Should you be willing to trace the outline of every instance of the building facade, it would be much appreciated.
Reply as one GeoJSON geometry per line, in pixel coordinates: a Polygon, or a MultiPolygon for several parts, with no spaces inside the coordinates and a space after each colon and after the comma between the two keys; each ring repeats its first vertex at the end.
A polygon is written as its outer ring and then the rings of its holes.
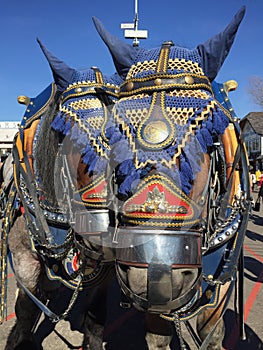
{"type": "Polygon", "coordinates": [[[240,121],[240,125],[243,133],[243,137],[246,145],[250,164],[253,168],[254,171],[258,169],[263,172],[263,112],[251,112],[240,121]]]}
{"type": "Polygon", "coordinates": [[[16,121],[4,121],[0,122],[0,155],[2,161],[11,151],[13,146],[13,140],[15,135],[18,131],[20,122],[16,121]]]}

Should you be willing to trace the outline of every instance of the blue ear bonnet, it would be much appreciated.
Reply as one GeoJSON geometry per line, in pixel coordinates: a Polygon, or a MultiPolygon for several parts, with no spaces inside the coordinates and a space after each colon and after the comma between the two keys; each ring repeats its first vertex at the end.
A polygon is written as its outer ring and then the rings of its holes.
{"type": "MultiPolygon", "coordinates": [[[[202,62],[201,67],[210,81],[214,80],[225,60],[232,46],[239,26],[245,14],[245,6],[243,6],[236,14],[224,30],[209,39],[205,42],[197,46],[198,54],[197,56],[197,51],[188,51],[187,49],[173,48],[174,53],[174,57],[189,59],[200,64],[199,58],[202,62]]],[[[106,30],[101,22],[97,18],[93,17],[94,24],[99,34],[109,49],[118,73],[124,80],[130,67],[138,61],[143,62],[144,50],[140,48],[132,46],[122,41],[106,30]]],[[[152,59],[156,59],[158,55],[158,48],[157,51],[153,50],[149,50],[146,54],[147,58],[150,59],[150,54],[152,55],[152,59]]]]}
{"type": "Polygon", "coordinates": [[[138,49],[136,59],[127,74],[127,81],[132,84],[141,83],[142,91],[135,90],[134,94],[129,92],[117,101],[113,109],[113,122],[108,124],[106,135],[111,146],[111,153],[117,169],[116,174],[119,185],[119,197],[126,198],[133,194],[141,180],[154,169],[158,172],[165,174],[187,194],[191,191],[196,175],[200,170],[200,164],[204,157],[219,135],[223,134],[229,122],[229,116],[214,99],[209,81],[206,86],[201,86],[192,84],[189,88],[185,86],[181,88],[173,87],[157,91],[148,89],[143,90],[143,86],[148,83],[151,75],[163,81],[167,78],[172,80],[181,75],[185,78],[194,77],[203,78],[204,74],[200,64],[200,57],[197,49],[191,50],[171,46],[169,56],[165,58],[165,68],[158,73],[158,60],[161,55],[161,48],[149,50],[138,49]],[[154,134],[157,129],[159,139],[157,143],[150,134],[154,134]],[[162,139],[162,133],[167,135],[162,139]]]}
{"type": "Polygon", "coordinates": [[[214,99],[210,84],[215,78],[230,50],[239,26],[245,14],[245,7],[242,7],[223,31],[192,50],[171,45],[167,43],[170,47],[169,53],[163,55],[159,66],[158,61],[161,55],[161,47],[149,50],[132,46],[122,42],[105,29],[99,19],[93,18],[97,30],[102,39],[108,47],[119,75],[127,81],[120,88],[120,97],[113,110],[113,123],[109,123],[106,134],[111,146],[111,154],[116,167],[116,174],[118,185],[118,195],[125,200],[132,196],[141,180],[155,170],[164,174],[175,182],[186,195],[190,193],[197,173],[200,169],[200,165],[205,153],[209,153],[209,149],[219,136],[223,134],[229,123],[229,115],[214,99]],[[194,84],[186,88],[175,83],[166,83],[167,88],[159,89],[154,85],[157,78],[162,86],[164,80],[185,78],[188,73],[192,78],[201,81],[207,78],[209,84],[194,84]],[[155,132],[159,133],[159,142],[149,142],[155,132]],[[166,61],[165,66],[161,61],[166,61]]]}
{"type": "MultiPolygon", "coordinates": [[[[96,70],[89,68],[90,69],[80,70],[75,70],[72,76],[71,81],[69,84],[77,84],[81,82],[95,82],[96,80],[96,70]]],[[[118,86],[123,82],[122,80],[117,73],[115,74],[109,76],[109,75],[102,74],[103,80],[105,84],[114,85],[118,86]]]]}

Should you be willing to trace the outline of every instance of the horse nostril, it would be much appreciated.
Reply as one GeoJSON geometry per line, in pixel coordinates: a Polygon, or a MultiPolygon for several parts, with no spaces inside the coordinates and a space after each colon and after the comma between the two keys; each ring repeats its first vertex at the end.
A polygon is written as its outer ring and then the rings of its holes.
{"type": "Polygon", "coordinates": [[[198,274],[198,270],[199,272],[198,268],[190,268],[192,269],[188,269],[182,270],[182,273],[184,277],[190,279],[188,278],[193,278],[193,279],[197,278],[198,274]]]}
{"type": "Polygon", "coordinates": [[[189,288],[189,285],[193,284],[196,280],[198,276],[198,269],[190,269],[192,270],[188,270],[183,272],[184,278],[184,286],[188,286],[189,288]]]}
{"type": "Polygon", "coordinates": [[[180,268],[178,269],[174,269],[172,273],[173,279],[172,277],[173,283],[173,297],[177,297],[183,294],[193,286],[198,276],[198,268],[184,269],[180,268]]]}
{"type": "Polygon", "coordinates": [[[186,271],[182,272],[185,276],[190,275],[194,274],[193,273],[193,271],[191,270],[186,271]]]}

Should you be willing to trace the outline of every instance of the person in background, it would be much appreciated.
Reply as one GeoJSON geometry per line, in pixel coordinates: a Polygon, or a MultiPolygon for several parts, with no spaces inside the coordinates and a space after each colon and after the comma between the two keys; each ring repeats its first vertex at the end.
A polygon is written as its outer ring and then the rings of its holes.
{"type": "Polygon", "coordinates": [[[263,182],[262,180],[261,187],[260,185],[258,195],[256,200],[253,204],[252,209],[253,210],[256,212],[260,212],[262,207],[263,195],[263,182]]]}
{"type": "Polygon", "coordinates": [[[257,186],[259,186],[259,182],[261,177],[261,172],[258,168],[255,173],[256,177],[256,179],[257,183],[256,181],[257,186]]]}
{"type": "Polygon", "coordinates": [[[259,191],[256,203],[259,202],[259,210],[260,212],[260,208],[262,204],[263,198],[263,182],[262,182],[260,187],[259,190],[259,191]]]}
{"type": "Polygon", "coordinates": [[[259,183],[260,188],[263,182],[263,174],[262,172],[259,182],[259,183]]]}
{"type": "Polygon", "coordinates": [[[255,173],[253,172],[251,172],[250,175],[250,182],[251,190],[253,191],[255,190],[255,186],[256,182],[257,182],[255,173]]]}

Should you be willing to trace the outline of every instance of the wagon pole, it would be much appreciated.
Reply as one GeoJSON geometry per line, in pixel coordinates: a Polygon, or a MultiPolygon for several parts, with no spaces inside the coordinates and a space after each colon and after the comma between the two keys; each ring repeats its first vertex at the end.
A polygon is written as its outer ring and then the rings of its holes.
{"type": "MultiPolygon", "coordinates": [[[[138,0],[135,0],[135,13],[134,24],[134,28],[135,32],[138,31],[138,24],[139,20],[138,15],[138,0]]],[[[133,46],[139,46],[139,41],[137,37],[135,37],[133,41],[133,46]]]]}
{"type": "Polygon", "coordinates": [[[139,30],[138,27],[139,18],[138,13],[138,0],[135,0],[135,4],[134,8],[135,12],[134,21],[133,23],[121,23],[121,29],[124,29],[124,34],[125,38],[129,39],[133,39],[133,45],[134,47],[138,47],[139,45],[139,40],[137,39],[146,39],[148,36],[148,31],[146,30],[139,30]]]}

